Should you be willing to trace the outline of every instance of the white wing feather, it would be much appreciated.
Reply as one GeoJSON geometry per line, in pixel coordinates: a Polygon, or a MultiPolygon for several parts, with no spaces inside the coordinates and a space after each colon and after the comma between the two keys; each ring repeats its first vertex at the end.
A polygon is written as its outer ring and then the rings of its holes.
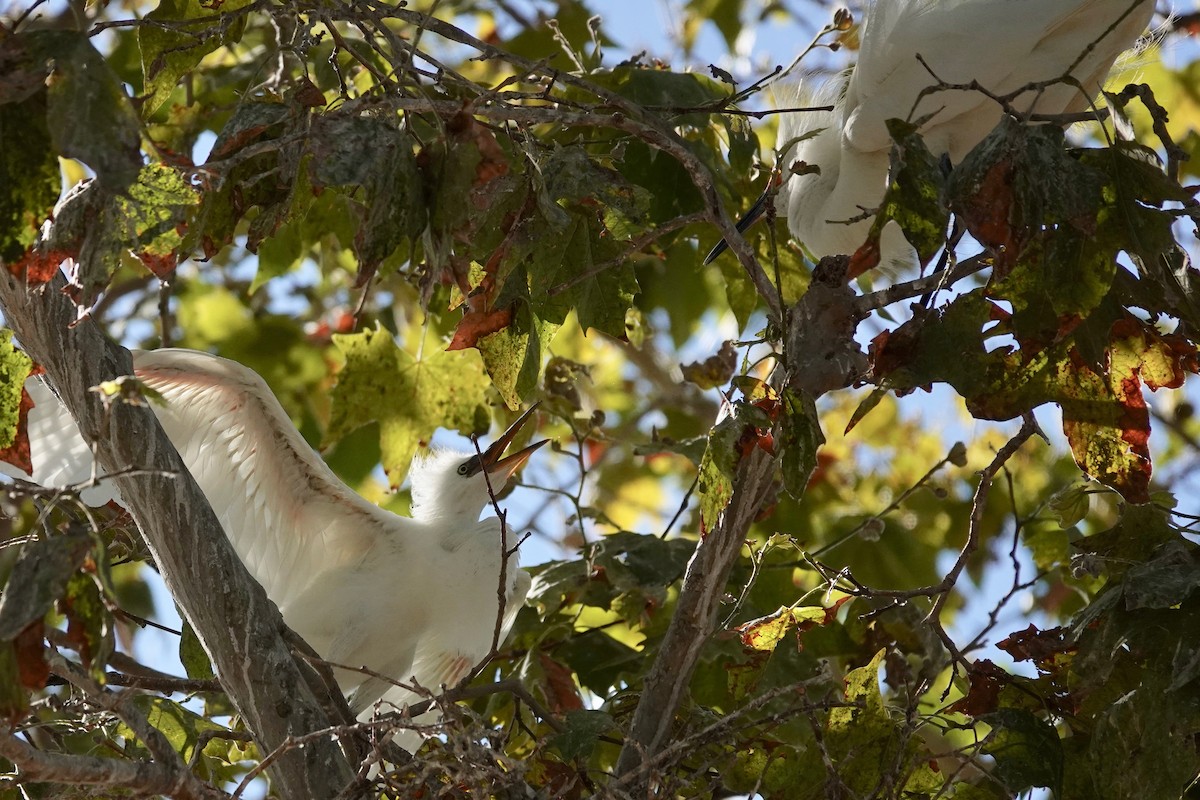
{"type": "Polygon", "coordinates": [[[382,536],[412,522],[383,511],[347,488],[302,438],[261,377],[241,364],[188,350],[168,349],[134,353],[135,374],[163,397],[167,404],[155,407],[155,414],[213,507],[241,559],[282,610],[286,608],[322,573],[356,565],[378,544],[382,536]]]}

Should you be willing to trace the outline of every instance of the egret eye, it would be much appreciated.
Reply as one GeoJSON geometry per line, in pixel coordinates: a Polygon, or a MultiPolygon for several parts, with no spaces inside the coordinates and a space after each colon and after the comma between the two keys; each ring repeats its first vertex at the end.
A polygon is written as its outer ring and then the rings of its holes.
{"type": "Polygon", "coordinates": [[[470,471],[470,461],[465,462],[458,467],[457,472],[459,475],[464,476],[468,475],[470,471]]]}

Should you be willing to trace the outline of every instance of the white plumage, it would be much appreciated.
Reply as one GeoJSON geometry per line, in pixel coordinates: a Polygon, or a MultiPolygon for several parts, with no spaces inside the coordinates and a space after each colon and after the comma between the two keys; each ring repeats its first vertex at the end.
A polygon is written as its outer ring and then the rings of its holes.
{"type": "MultiPolygon", "coordinates": [[[[873,220],[841,224],[879,206],[886,188],[891,142],[885,124],[888,118],[917,120],[933,114],[920,130],[930,150],[957,163],[1001,120],[1002,107],[979,91],[940,91],[917,98],[937,81],[916,58],[920,55],[939,80],[952,84],[976,82],[995,95],[1006,95],[1032,83],[1053,80],[1068,74],[1079,81],[1084,92],[1066,82],[1021,94],[1011,102],[1016,111],[1055,114],[1084,110],[1099,92],[1116,58],[1145,30],[1154,9],[1154,0],[882,0],[868,4],[864,17],[858,61],[851,69],[817,87],[802,85],[788,106],[834,105],[833,111],[784,113],[779,123],[778,148],[811,131],[821,131],[787,149],[778,160],[786,178],[776,197],[776,208],[788,221],[790,231],[816,257],[854,253],[864,241],[873,220]],[[790,166],[798,160],[819,167],[819,174],[789,175],[790,166]]],[[[908,244],[893,230],[893,243],[908,244]]]]}
{"type": "MultiPolygon", "coordinates": [[[[352,667],[363,666],[400,681],[413,678],[430,690],[455,683],[490,652],[498,610],[498,589],[504,555],[498,518],[478,519],[489,499],[484,472],[497,492],[543,441],[503,459],[502,454],[529,412],[481,455],[446,450],[413,462],[413,518],[399,517],[366,501],[341,482],[302,438],[260,376],[240,364],[193,350],[134,351],[136,377],[163,396],[166,406],[154,405],[155,414],[212,506],[238,554],[292,627],[325,659],[352,667]]],[[[65,486],[88,480],[93,472],[90,451],[65,408],[39,379],[26,383],[35,404],[29,418],[34,475],[19,475],[43,486],[65,486]]],[[[354,671],[336,671],[356,710],[363,711],[392,686],[354,671]]],[[[530,583],[513,550],[504,564],[507,580],[504,635],[523,602],[530,583]]],[[[100,504],[118,496],[103,485],[84,494],[85,502],[100,504]]],[[[3,464],[9,475],[20,472],[3,464]]]]}

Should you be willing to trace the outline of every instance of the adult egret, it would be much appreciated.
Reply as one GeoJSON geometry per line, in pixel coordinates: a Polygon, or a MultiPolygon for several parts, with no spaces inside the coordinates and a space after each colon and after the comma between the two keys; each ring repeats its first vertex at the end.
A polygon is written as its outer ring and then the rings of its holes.
{"type": "MultiPolygon", "coordinates": [[[[503,458],[503,453],[533,412],[532,408],[482,453],[443,451],[413,462],[413,518],[399,517],[368,502],[340,481],[302,438],[260,375],[236,362],[190,350],[134,351],[135,376],[162,396],[166,404],[153,406],[156,416],[209,501],[239,556],[280,609],[285,621],[326,660],[351,667],[365,667],[395,680],[413,679],[431,690],[455,683],[490,652],[499,611],[498,590],[503,568],[506,580],[503,636],[522,604],[531,581],[518,567],[514,540],[504,550],[498,518],[478,519],[489,499],[488,484],[497,492],[546,439],[503,458]]],[[[38,378],[26,382],[35,404],[29,418],[34,475],[24,477],[45,486],[65,486],[85,481],[92,475],[91,453],[64,406],[38,378]]],[[[354,670],[334,670],[355,711],[366,709],[393,685],[354,670]]],[[[102,488],[84,496],[93,505],[120,498],[102,488]]],[[[8,475],[20,472],[3,464],[8,475]]]]}
{"type": "MultiPolygon", "coordinates": [[[[1009,104],[1019,113],[1061,114],[1084,110],[1100,90],[1116,58],[1145,30],[1155,7],[1153,0],[888,0],[870,3],[864,15],[858,61],[852,68],[815,88],[800,86],[793,101],[796,106],[833,105],[833,110],[782,113],[776,141],[785,149],[777,162],[785,178],[774,201],[790,230],[814,257],[854,253],[864,242],[873,220],[865,213],[878,207],[886,190],[891,142],[885,123],[890,118],[918,120],[929,117],[920,130],[930,151],[957,163],[999,123],[1003,110],[997,102],[977,90],[945,90],[921,94],[941,82],[966,85],[973,81],[996,96],[1015,94],[1009,104]],[[815,169],[792,175],[790,167],[799,161],[815,169]],[[1068,82],[1031,86],[1069,76],[1083,88],[1068,82]]],[[[897,229],[884,232],[883,251],[910,250],[897,229]]],[[[743,230],[767,209],[766,193],[738,225],[743,230]]],[[[723,241],[707,257],[706,264],[726,248],[723,241]]]]}

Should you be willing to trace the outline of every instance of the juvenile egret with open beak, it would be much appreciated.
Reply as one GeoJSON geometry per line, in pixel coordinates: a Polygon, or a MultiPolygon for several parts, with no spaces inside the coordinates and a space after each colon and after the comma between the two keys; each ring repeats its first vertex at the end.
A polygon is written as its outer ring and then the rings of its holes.
{"type": "MultiPolygon", "coordinates": [[[[788,107],[833,106],[832,110],[782,112],[776,142],[783,149],[777,165],[784,178],[773,201],[792,233],[814,257],[853,253],[863,244],[874,218],[868,213],[879,207],[887,185],[891,140],[885,124],[891,118],[918,120],[929,117],[919,130],[931,152],[957,163],[999,123],[1003,110],[1000,104],[977,89],[954,89],[920,94],[941,82],[964,86],[973,82],[997,97],[1019,92],[1010,102],[1015,111],[1053,115],[1084,111],[1100,92],[1115,60],[1145,31],[1154,10],[1154,0],[881,0],[866,6],[857,64],[817,87],[801,86],[788,107]],[[792,174],[792,164],[807,164],[801,174],[792,174]],[[1048,86],[1031,84],[1061,80],[1048,86]]],[[[897,229],[884,233],[883,251],[909,248],[897,229]]],[[[738,225],[742,231],[766,210],[766,193],[738,225]]],[[[717,257],[726,247],[724,240],[711,251],[705,264],[717,257]]]]}
{"type": "MultiPolygon", "coordinates": [[[[167,349],[133,352],[135,376],[161,395],[166,404],[153,406],[157,418],[211,504],[236,551],[282,613],[284,620],[326,660],[350,667],[364,667],[403,682],[413,677],[432,690],[463,676],[491,651],[499,609],[498,591],[503,573],[506,587],[501,638],[523,602],[530,578],[518,568],[515,535],[505,545],[498,518],[478,519],[485,506],[545,439],[505,457],[504,452],[533,414],[532,408],[482,453],[443,451],[415,460],[412,470],[413,517],[400,517],[365,500],[338,479],[300,435],[260,375],[238,363],[196,351],[167,349]],[[466,667],[434,674],[423,665],[433,656],[466,667]]],[[[28,417],[34,473],[29,477],[6,465],[4,471],[46,486],[64,486],[87,481],[93,473],[89,451],[67,410],[40,379],[26,382],[35,405],[28,417]]],[[[350,669],[334,671],[357,712],[379,699],[392,684],[350,669]]],[[[115,494],[91,494],[86,501],[100,504],[115,494]]]]}

